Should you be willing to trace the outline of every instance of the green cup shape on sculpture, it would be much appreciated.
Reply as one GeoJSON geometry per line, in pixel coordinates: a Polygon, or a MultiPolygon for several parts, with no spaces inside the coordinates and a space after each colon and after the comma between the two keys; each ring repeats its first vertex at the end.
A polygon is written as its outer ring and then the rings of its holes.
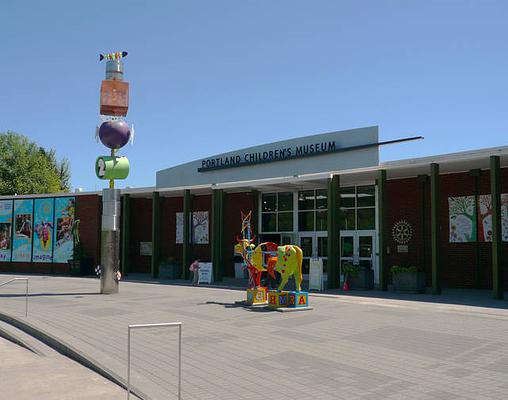
{"type": "Polygon", "coordinates": [[[127,157],[119,156],[99,156],[96,161],[95,168],[96,174],[99,179],[107,180],[111,180],[124,179],[128,177],[129,171],[129,162],[127,157]]]}

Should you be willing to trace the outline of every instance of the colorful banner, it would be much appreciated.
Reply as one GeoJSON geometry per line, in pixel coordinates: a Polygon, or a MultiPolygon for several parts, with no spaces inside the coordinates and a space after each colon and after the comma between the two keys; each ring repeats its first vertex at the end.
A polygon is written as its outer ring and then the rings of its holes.
{"type": "Polygon", "coordinates": [[[12,218],[13,204],[12,200],[4,200],[0,202],[0,262],[11,262],[12,234],[12,218]]]}
{"type": "Polygon", "coordinates": [[[475,242],[477,239],[476,224],[476,211],[475,196],[463,196],[459,197],[452,197],[448,198],[449,212],[449,243],[471,242],[475,242]]]}
{"type": "Polygon", "coordinates": [[[75,214],[75,197],[61,197],[59,198],[55,198],[55,228],[53,262],[58,263],[66,263],[73,257],[74,241],[73,229],[75,214]]]}
{"type": "Polygon", "coordinates": [[[54,224],[53,220],[54,214],[54,198],[43,198],[41,199],[35,199],[34,206],[34,231],[33,248],[32,261],[42,263],[52,263],[53,247],[53,236],[54,224]]]}
{"type": "Polygon", "coordinates": [[[23,199],[21,200],[14,200],[14,233],[13,242],[12,261],[17,262],[31,262],[33,226],[32,220],[33,208],[33,199],[23,199]]]}

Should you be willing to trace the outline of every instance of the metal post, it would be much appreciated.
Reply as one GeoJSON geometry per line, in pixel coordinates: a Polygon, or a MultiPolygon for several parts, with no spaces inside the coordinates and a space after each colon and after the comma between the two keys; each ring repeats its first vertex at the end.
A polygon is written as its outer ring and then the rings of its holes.
{"type": "Polygon", "coordinates": [[[128,360],[127,383],[127,399],[131,398],[130,397],[131,386],[130,383],[130,361],[131,335],[130,333],[131,329],[153,328],[160,327],[173,327],[178,326],[179,330],[178,360],[178,399],[181,400],[181,352],[182,330],[182,322],[173,322],[171,323],[164,323],[142,324],[128,325],[128,360]]]}
{"type": "Polygon", "coordinates": [[[28,290],[29,292],[28,287],[28,279],[26,279],[26,293],[25,300],[26,298],[25,311],[25,317],[27,317],[28,311],[28,290]]]}
{"type": "Polygon", "coordinates": [[[378,187],[378,229],[379,251],[379,285],[381,290],[387,290],[386,258],[386,246],[387,248],[386,233],[387,205],[386,198],[386,170],[379,170],[378,173],[377,183],[378,187]]]}
{"type": "Polygon", "coordinates": [[[27,317],[28,311],[28,278],[14,278],[0,284],[0,287],[4,286],[10,283],[17,281],[22,280],[26,281],[25,303],[25,317],[27,317]]]}
{"type": "Polygon", "coordinates": [[[500,160],[499,156],[490,156],[490,172],[492,207],[492,269],[493,297],[496,299],[503,299],[504,295],[503,284],[502,249],[501,215],[501,205],[500,201],[501,187],[501,181],[500,160]]]}
{"type": "Polygon", "coordinates": [[[131,334],[130,333],[130,327],[129,325],[128,332],[128,362],[127,381],[127,388],[128,392],[127,395],[127,399],[129,399],[130,395],[130,342],[131,344],[130,338],[131,334]]]}
{"type": "Polygon", "coordinates": [[[439,182],[439,164],[433,163],[430,165],[431,169],[431,236],[432,258],[432,294],[441,294],[440,275],[440,237],[439,233],[440,229],[439,218],[439,205],[440,201],[439,182]]]}
{"type": "Polygon", "coordinates": [[[120,210],[120,189],[103,189],[103,208],[102,221],[101,244],[101,273],[100,294],[109,294],[118,293],[119,289],[118,279],[116,274],[119,270],[119,264],[120,260],[119,253],[120,228],[119,224],[120,210]]]}
{"type": "Polygon", "coordinates": [[[327,289],[339,288],[340,270],[340,221],[339,217],[340,205],[340,175],[335,175],[328,180],[328,215],[327,219],[328,239],[328,250],[327,275],[327,289]]]}

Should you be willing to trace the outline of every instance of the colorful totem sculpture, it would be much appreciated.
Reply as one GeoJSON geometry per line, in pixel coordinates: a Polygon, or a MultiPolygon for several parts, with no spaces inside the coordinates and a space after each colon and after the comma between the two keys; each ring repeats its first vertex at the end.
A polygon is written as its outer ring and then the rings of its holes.
{"type": "Polygon", "coordinates": [[[128,178],[129,170],[129,160],[125,157],[116,155],[117,151],[133,139],[134,131],[133,127],[129,127],[123,118],[127,115],[129,103],[129,83],[123,81],[123,64],[122,59],[127,56],[127,52],[117,52],[99,56],[99,61],[106,60],[106,75],[101,84],[100,95],[100,123],[96,129],[96,136],[110,151],[110,155],[99,156],[96,160],[95,171],[98,178],[109,181],[109,188],[103,190],[103,207],[101,239],[101,293],[106,294],[118,293],[119,289],[118,283],[120,275],[119,271],[120,267],[119,248],[120,233],[119,229],[120,213],[120,191],[115,188],[115,180],[128,178]]]}

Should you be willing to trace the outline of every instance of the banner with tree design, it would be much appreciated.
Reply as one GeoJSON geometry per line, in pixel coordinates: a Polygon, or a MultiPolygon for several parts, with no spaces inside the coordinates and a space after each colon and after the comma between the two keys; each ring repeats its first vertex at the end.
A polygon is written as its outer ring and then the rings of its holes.
{"type": "Polygon", "coordinates": [[[476,223],[476,211],[475,196],[463,196],[459,197],[452,197],[448,198],[449,212],[449,241],[452,243],[469,242],[473,242],[477,240],[476,223]]]}

